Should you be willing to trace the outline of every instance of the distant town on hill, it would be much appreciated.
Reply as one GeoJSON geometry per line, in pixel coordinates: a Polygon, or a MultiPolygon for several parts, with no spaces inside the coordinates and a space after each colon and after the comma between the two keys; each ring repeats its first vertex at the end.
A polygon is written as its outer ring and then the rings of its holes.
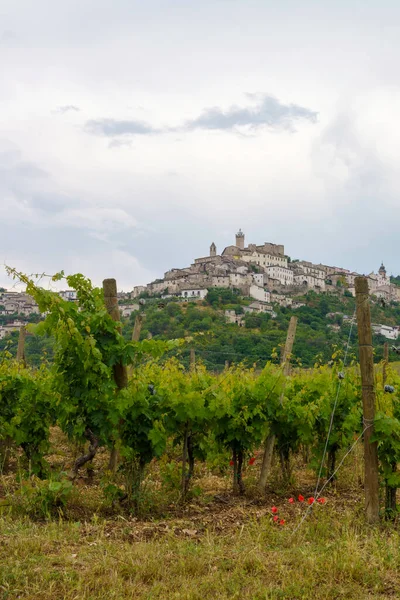
{"type": "MultiPolygon", "coordinates": [[[[359,274],[342,267],[315,264],[302,260],[294,260],[285,254],[284,245],[267,242],[261,245],[251,244],[245,246],[245,235],[240,228],[235,237],[235,244],[227,247],[218,255],[215,243],[211,243],[208,256],[197,258],[189,267],[173,268],[165,273],[163,278],[142,286],[134,286],[133,297],[140,297],[146,294],[150,296],[160,295],[164,296],[175,295],[184,298],[204,298],[210,288],[222,288],[239,289],[243,295],[248,296],[258,301],[286,306],[291,306],[296,298],[312,290],[318,293],[350,294],[355,295],[354,280],[359,274]]],[[[372,272],[368,274],[370,292],[376,297],[389,301],[400,301],[400,287],[391,281],[382,263],[377,273],[372,272]]]]}
{"type": "MultiPolygon", "coordinates": [[[[270,243],[245,245],[245,235],[240,229],[235,238],[235,244],[226,248],[219,255],[213,242],[210,247],[209,256],[198,258],[187,268],[172,268],[160,279],[146,285],[134,287],[132,291],[118,293],[124,335],[130,338],[136,318],[140,315],[142,324],[140,338],[152,337],[160,339],[191,338],[190,344],[177,351],[180,360],[185,364],[189,362],[190,347],[209,369],[218,370],[229,364],[243,361],[261,365],[268,360],[279,360],[279,349],[284,342],[290,317],[293,313],[299,317],[294,350],[294,359],[304,366],[312,366],[319,361],[328,361],[335,349],[343,347],[349,334],[355,307],[354,279],[358,274],[344,268],[311,263],[303,260],[294,260],[285,254],[284,246],[270,243]]],[[[398,339],[400,332],[400,277],[389,277],[382,263],[377,273],[372,272],[368,275],[374,336],[375,360],[381,360],[384,341],[398,339]]],[[[0,289],[0,349],[7,348],[15,354],[19,329],[30,323],[38,323],[43,317],[31,297],[22,291],[0,289]]],[[[44,355],[51,361],[54,341],[46,336],[28,335],[26,349],[28,360],[33,364],[39,364],[44,355]]],[[[76,302],[76,293],[73,289],[58,292],[64,300],[76,302]]],[[[356,331],[354,327],[352,351],[357,352],[356,331]]]]}

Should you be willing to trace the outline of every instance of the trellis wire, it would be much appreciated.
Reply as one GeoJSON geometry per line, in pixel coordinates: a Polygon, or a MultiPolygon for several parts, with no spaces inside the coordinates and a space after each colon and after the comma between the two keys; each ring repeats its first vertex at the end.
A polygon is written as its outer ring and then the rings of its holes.
{"type": "Polygon", "coordinates": [[[308,515],[311,511],[315,503],[318,499],[325,488],[334,477],[342,465],[344,461],[347,457],[353,450],[356,446],[358,442],[362,437],[367,429],[373,426],[373,421],[370,422],[364,419],[363,420],[364,424],[368,423],[361,433],[344,456],[335,470],[329,478],[321,488],[321,489],[314,497],[314,502],[309,505],[297,527],[292,531],[292,535],[298,530],[308,515]]]}
{"type": "MultiPolygon", "coordinates": [[[[316,485],[314,495],[315,498],[318,493],[318,488],[321,477],[322,471],[324,464],[328,446],[330,435],[332,431],[334,417],[338,400],[341,387],[343,379],[340,377],[338,384],[336,396],[330,419],[330,423],[327,436],[323,454],[321,462],[316,485]]],[[[347,367],[346,366],[348,353],[352,331],[355,320],[356,311],[354,311],[352,319],[346,347],[345,354],[343,362],[343,368],[347,367]]]]}

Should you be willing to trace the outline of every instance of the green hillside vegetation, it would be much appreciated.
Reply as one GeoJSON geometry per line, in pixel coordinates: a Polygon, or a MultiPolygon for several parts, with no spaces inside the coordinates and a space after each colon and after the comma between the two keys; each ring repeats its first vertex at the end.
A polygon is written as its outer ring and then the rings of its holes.
{"type": "MultiPolygon", "coordinates": [[[[336,296],[311,292],[297,300],[305,302],[306,306],[296,309],[275,306],[276,319],[267,314],[244,313],[244,308],[255,300],[241,296],[239,290],[210,289],[206,300],[195,302],[181,302],[176,299],[146,298],[146,302],[141,309],[146,314],[141,333],[141,340],[150,335],[156,339],[192,338],[188,344],[176,351],[184,364],[188,365],[190,348],[195,348],[197,360],[201,360],[207,368],[216,371],[223,369],[226,362],[262,365],[272,357],[279,363],[280,348],[284,343],[290,318],[293,314],[299,318],[294,349],[294,355],[300,365],[311,368],[317,361],[326,362],[331,358],[333,346],[343,347],[347,340],[351,321],[355,308],[355,299],[350,296],[336,296]],[[224,310],[233,310],[245,320],[242,326],[227,323],[224,310]],[[335,331],[334,325],[341,327],[339,331],[335,331]],[[331,317],[326,317],[330,313],[338,313],[331,317]]],[[[51,361],[55,344],[51,337],[31,334],[27,337],[26,354],[29,365],[38,366],[43,357],[51,361]]],[[[377,300],[371,304],[372,321],[393,326],[400,323],[400,304],[394,303],[384,305],[377,300]]],[[[0,341],[0,350],[8,349],[15,356],[18,340],[18,331],[0,341]]],[[[376,361],[382,360],[385,337],[375,335],[374,342],[376,361]]],[[[137,312],[124,320],[123,331],[126,338],[130,337],[137,312]]],[[[19,315],[0,315],[0,324],[6,324],[16,319],[19,315]]],[[[352,335],[352,350],[357,353],[356,332],[354,327],[352,335]]],[[[23,319],[35,324],[40,318],[37,314],[23,319]]]]}
{"type": "MultiPolygon", "coordinates": [[[[280,348],[284,343],[290,318],[293,314],[299,318],[294,349],[294,356],[303,367],[312,367],[316,361],[326,362],[331,358],[333,346],[343,347],[347,341],[351,321],[355,308],[355,299],[351,297],[342,297],[321,295],[311,292],[299,300],[304,301],[306,306],[294,309],[275,306],[276,319],[267,314],[244,314],[244,308],[254,300],[241,297],[238,291],[226,289],[211,289],[205,301],[182,303],[173,299],[163,300],[157,299],[147,300],[144,308],[146,315],[141,334],[141,340],[150,334],[156,339],[170,339],[184,337],[193,337],[190,346],[195,348],[197,357],[211,370],[221,370],[227,361],[235,363],[243,361],[261,365],[272,357],[279,363],[280,348]],[[236,314],[244,316],[244,325],[228,324],[224,314],[226,309],[235,310],[236,314]],[[340,331],[333,330],[331,325],[340,325],[340,331]],[[339,313],[330,318],[326,315],[330,313],[339,313]]],[[[385,307],[378,302],[371,305],[372,322],[395,325],[400,323],[400,305],[394,303],[385,307]]],[[[381,360],[383,355],[383,345],[386,339],[377,335],[374,339],[376,361],[381,360]]],[[[132,329],[136,314],[132,314],[129,322],[124,325],[124,333],[128,336],[132,329]]],[[[189,347],[179,350],[181,360],[187,364],[189,359],[189,347]]],[[[352,349],[356,354],[357,346],[357,334],[354,326],[352,337],[352,349]]]]}

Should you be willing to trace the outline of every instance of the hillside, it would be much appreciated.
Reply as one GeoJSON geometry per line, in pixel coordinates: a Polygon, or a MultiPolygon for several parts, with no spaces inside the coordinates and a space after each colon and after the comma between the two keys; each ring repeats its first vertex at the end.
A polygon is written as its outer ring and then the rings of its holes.
{"type": "MultiPolygon", "coordinates": [[[[225,366],[225,360],[235,363],[243,361],[261,364],[273,357],[278,362],[280,347],[284,343],[290,317],[294,314],[299,318],[294,348],[294,357],[305,367],[312,367],[318,359],[325,363],[330,359],[334,346],[343,347],[348,338],[351,320],[355,309],[355,299],[351,297],[341,297],[322,295],[310,292],[301,299],[306,305],[295,310],[283,307],[275,307],[276,318],[271,318],[270,314],[244,314],[244,309],[252,300],[241,297],[237,292],[225,289],[211,290],[204,301],[184,303],[171,300],[147,300],[144,308],[146,315],[141,334],[142,339],[150,334],[157,339],[169,339],[192,336],[194,340],[189,344],[196,349],[196,355],[209,369],[220,370],[225,366]],[[226,323],[225,310],[234,310],[239,315],[243,315],[243,327],[226,323]],[[339,313],[331,317],[326,316],[330,313],[339,313]]],[[[371,307],[372,321],[393,326],[400,323],[400,304],[393,303],[384,307],[379,303],[372,303],[371,307]]],[[[379,335],[374,335],[374,342],[376,361],[381,360],[386,339],[379,335]]],[[[128,336],[133,326],[135,314],[131,314],[130,321],[124,325],[124,333],[128,336]]],[[[180,351],[183,363],[189,363],[189,347],[180,351]]],[[[352,351],[357,352],[357,334],[354,326],[352,334],[352,351]]]]}
{"type": "MultiPolygon", "coordinates": [[[[145,314],[141,335],[141,340],[150,335],[156,339],[192,338],[189,344],[177,351],[183,363],[188,364],[190,350],[189,346],[195,348],[197,360],[201,360],[209,369],[218,371],[224,368],[226,361],[236,363],[244,361],[248,364],[256,363],[260,365],[271,359],[279,361],[280,346],[284,343],[290,318],[293,314],[299,318],[294,348],[295,360],[305,367],[312,367],[316,361],[326,362],[330,359],[334,346],[343,347],[347,340],[351,321],[355,308],[355,298],[344,296],[333,296],[311,292],[299,299],[306,305],[296,309],[275,306],[276,317],[272,318],[269,314],[252,314],[243,312],[253,299],[242,297],[238,290],[220,289],[211,289],[206,299],[196,302],[180,302],[176,299],[147,298],[141,309],[145,314]],[[225,310],[234,310],[242,319],[242,326],[227,322],[225,310]],[[329,318],[329,313],[337,313],[329,318]]],[[[29,364],[37,366],[43,357],[51,361],[53,353],[53,341],[51,337],[31,334],[27,338],[26,353],[29,364]]],[[[379,302],[371,302],[372,322],[394,326],[400,324],[400,304],[392,303],[384,306],[379,302]]],[[[17,348],[18,331],[0,341],[0,350],[7,348],[14,356],[17,348]]],[[[383,345],[387,340],[382,336],[374,334],[375,361],[381,360],[383,355],[383,345]]],[[[130,337],[137,312],[123,322],[124,337],[130,337]]],[[[354,327],[352,334],[352,350],[357,353],[356,332],[354,327]]],[[[33,323],[39,321],[36,314],[27,320],[33,323]]],[[[2,316],[3,321],[11,320],[15,316],[2,316]]]]}

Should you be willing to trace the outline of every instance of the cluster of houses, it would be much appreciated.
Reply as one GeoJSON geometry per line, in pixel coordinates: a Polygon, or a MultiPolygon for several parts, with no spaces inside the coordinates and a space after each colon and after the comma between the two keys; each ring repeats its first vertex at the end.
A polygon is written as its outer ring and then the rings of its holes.
{"type": "MultiPolygon", "coordinates": [[[[316,264],[302,260],[291,260],[285,253],[283,245],[266,242],[261,245],[251,244],[245,245],[245,235],[240,229],[235,237],[235,245],[227,246],[219,255],[214,241],[210,247],[209,255],[195,259],[193,264],[184,268],[174,268],[166,272],[162,278],[143,286],[136,286],[131,293],[118,292],[118,296],[122,317],[128,317],[139,309],[145,295],[177,298],[185,302],[205,299],[210,288],[225,288],[238,289],[242,295],[254,301],[244,308],[245,313],[266,313],[276,317],[276,306],[290,307],[294,310],[304,305],[298,298],[311,290],[320,293],[347,294],[355,295],[355,278],[358,274],[339,267],[316,264]]],[[[39,313],[38,305],[27,294],[14,291],[0,292],[0,314],[21,317],[39,313]]],[[[382,301],[400,301],[400,287],[391,284],[383,263],[376,274],[372,272],[368,276],[370,293],[382,301]]],[[[398,330],[381,325],[376,325],[374,330],[389,339],[397,339],[398,330]]],[[[236,315],[235,311],[226,311],[226,318],[229,323],[243,324],[244,315],[236,315]]],[[[10,331],[21,326],[19,319],[0,327],[0,338],[10,331]]],[[[66,300],[76,302],[76,293],[73,289],[58,292],[66,300]]],[[[333,323],[329,326],[336,329],[339,324],[333,323]]]]}
{"type": "MultiPolygon", "coordinates": [[[[235,288],[240,290],[242,294],[260,302],[273,305],[292,306],[294,298],[303,295],[310,290],[340,294],[345,293],[355,295],[355,278],[359,274],[339,267],[316,264],[307,261],[291,260],[285,253],[283,245],[270,243],[245,245],[245,235],[240,229],[235,238],[235,244],[227,247],[219,255],[214,241],[210,247],[210,251],[208,256],[195,259],[193,264],[185,268],[175,268],[165,273],[163,278],[154,281],[145,286],[135,286],[131,297],[136,298],[145,293],[150,295],[175,296],[184,300],[204,299],[209,288],[235,288]]],[[[400,287],[391,284],[383,263],[377,274],[372,272],[368,275],[370,292],[377,297],[390,301],[400,301],[400,287]]]]}

